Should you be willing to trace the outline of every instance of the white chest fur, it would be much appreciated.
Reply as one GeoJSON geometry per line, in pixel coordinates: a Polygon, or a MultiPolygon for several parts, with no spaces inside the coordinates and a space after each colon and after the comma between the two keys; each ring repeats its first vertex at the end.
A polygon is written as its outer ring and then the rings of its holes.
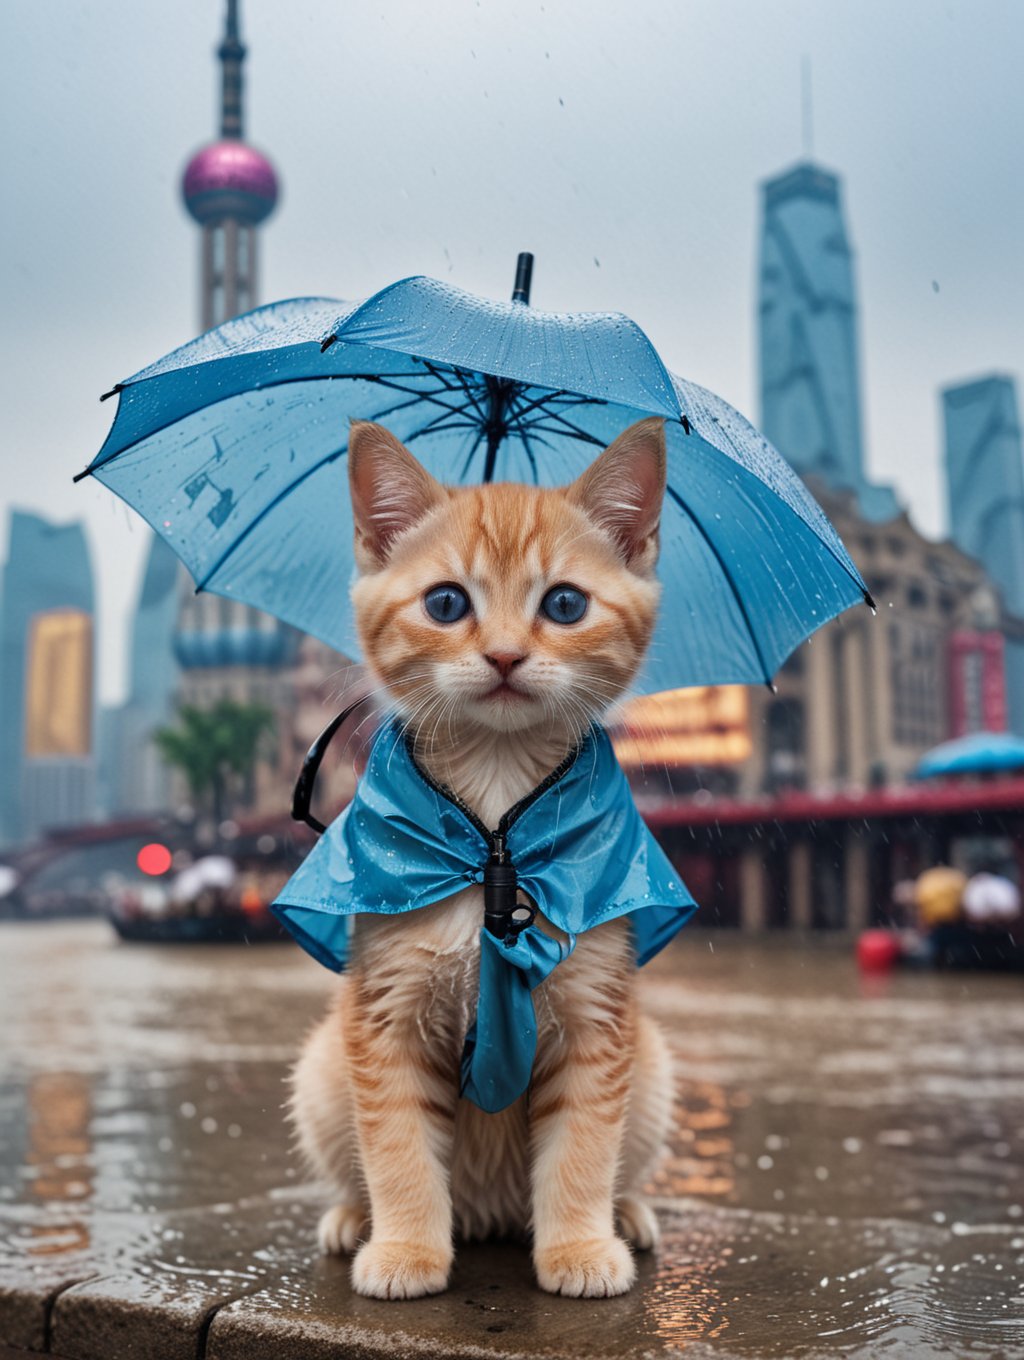
{"type": "Polygon", "coordinates": [[[467,731],[451,751],[443,753],[425,752],[417,756],[431,776],[457,793],[491,830],[496,828],[503,813],[528,794],[561,762],[573,740],[563,729],[542,733],[502,733],[484,728],[467,731]]]}

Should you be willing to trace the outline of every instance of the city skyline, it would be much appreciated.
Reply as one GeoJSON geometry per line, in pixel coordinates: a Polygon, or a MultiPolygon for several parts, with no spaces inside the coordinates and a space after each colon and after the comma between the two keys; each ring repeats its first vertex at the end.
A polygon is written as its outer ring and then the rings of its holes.
{"type": "MultiPolygon", "coordinates": [[[[285,198],[264,244],[262,297],[314,292],[358,297],[407,272],[428,272],[500,297],[507,292],[516,248],[537,250],[536,304],[550,309],[624,309],[646,328],[670,363],[756,416],[754,346],[757,184],[799,159],[799,57],[813,58],[818,137],[814,160],[841,175],[858,263],[868,477],[895,486],[920,525],[934,535],[942,525],[938,388],[994,369],[1021,376],[1019,237],[1023,188],[1010,175],[1010,132],[1022,95],[985,65],[985,99],[953,118],[932,87],[981,91],[983,61],[1009,61],[1010,40],[993,45],[956,5],[930,26],[887,16],[880,6],[834,5],[825,24],[807,3],[781,6],[796,33],[750,9],[741,35],[707,5],[688,6],[684,17],[658,5],[623,33],[612,14],[538,11],[524,25],[503,5],[484,15],[468,6],[447,31],[402,4],[382,16],[305,6],[289,14],[250,1],[243,14],[253,76],[252,137],[284,168],[285,198]],[[388,115],[387,102],[425,110],[417,135],[388,115]],[[685,51],[686,88],[667,83],[673,56],[685,51]],[[487,136],[496,155],[484,165],[474,147],[487,136]],[[747,91],[741,110],[728,92],[737,82],[747,91]]],[[[189,151],[208,136],[212,105],[210,47],[223,10],[218,2],[148,17],[146,39],[128,25],[108,54],[82,30],[84,11],[54,32],[24,5],[19,11],[19,67],[6,87],[15,129],[29,129],[13,148],[14,200],[27,205],[2,253],[13,317],[22,337],[6,368],[13,471],[3,503],[28,505],[60,520],[85,517],[97,548],[105,703],[122,693],[125,621],[137,591],[145,533],[127,528],[128,512],[69,482],[103,439],[110,411],[95,404],[98,393],[194,332],[194,232],[176,200],[176,181],[189,151]],[[42,362],[79,335],[88,318],[96,332],[58,382],[42,362]],[[132,123],[117,119],[102,92],[110,84],[109,60],[119,67],[132,123]],[[60,80],[36,92],[19,76],[52,52],[60,80]],[[77,230],[62,232],[59,206],[72,193],[77,230]],[[82,155],[82,139],[119,149],[107,159],[82,155]],[[159,46],[163,58],[156,74],[144,58],[159,46]],[[48,401],[40,403],[37,373],[46,371],[48,401]]],[[[986,24],[1008,35],[1024,25],[1011,6],[988,3],[986,24]]]]}

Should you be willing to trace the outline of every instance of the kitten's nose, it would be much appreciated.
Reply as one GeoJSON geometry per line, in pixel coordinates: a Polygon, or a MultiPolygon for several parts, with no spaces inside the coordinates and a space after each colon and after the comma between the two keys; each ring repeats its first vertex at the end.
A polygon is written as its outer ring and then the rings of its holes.
{"type": "Polygon", "coordinates": [[[485,654],[485,660],[498,671],[502,679],[507,679],[512,670],[526,659],[526,653],[507,651],[485,654]]]}

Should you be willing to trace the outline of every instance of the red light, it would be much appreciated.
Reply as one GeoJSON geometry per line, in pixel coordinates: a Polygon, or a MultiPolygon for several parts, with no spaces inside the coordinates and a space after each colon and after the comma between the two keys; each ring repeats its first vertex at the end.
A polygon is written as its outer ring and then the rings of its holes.
{"type": "Polygon", "coordinates": [[[172,862],[172,854],[166,846],[158,843],[151,843],[142,847],[137,854],[136,861],[138,868],[145,874],[152,876],[158,876],[164,874],[170,869],[172,862]]]}

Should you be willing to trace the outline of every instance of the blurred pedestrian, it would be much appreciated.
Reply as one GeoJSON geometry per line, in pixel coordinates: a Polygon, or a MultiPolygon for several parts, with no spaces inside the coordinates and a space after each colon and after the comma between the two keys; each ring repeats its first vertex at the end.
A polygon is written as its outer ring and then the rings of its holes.
{"type": "Polygon", "coordinates": [[[972,876],[965,886],[963,893],[963,908],[966,919],[973,926],[1007,926],[1019,919],[1021,908],[1021,896],[1019,888],[1008,876],[983,868],[972,876]]]}
{"type": "Polygon", "coordinates": [[[920,922],[925,929],[956,922],[961,918],[962,900],[967,881],[966,875],[958,869],[943,865],[938,865],[923,872],[915,881],[914,898],[920,922]]]}

